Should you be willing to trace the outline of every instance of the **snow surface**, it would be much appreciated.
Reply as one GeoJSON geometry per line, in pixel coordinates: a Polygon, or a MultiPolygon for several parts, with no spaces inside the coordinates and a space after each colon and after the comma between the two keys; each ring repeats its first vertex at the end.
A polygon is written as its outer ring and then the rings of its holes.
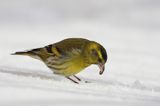
{"type": "MultiPolygon", "coordinates": [[[[92,8],[86,9],[88,5],[83,9],[78,10],[81,6],[77,7],[72,6],[66,10],[67,7],[59,8],[56,11],[62,12],[60,17],[70,18],[68,19],[59,19],[55,17],[51,23],[48,23],[53,19],[46,19],[47,16],[41,17],[35,23],[35,19],[43,14],[50,14],[50,12],[46,11],[47,8],[43,5],[42,14],[36,12],[39,10],[33,9],[38,5],[32,5],[31,12],[26,13],[30,7],[27,1],[23,3],[10,5],[11,10],[6,8],[6,1],[2,3],[6,12],[0,19],[1,24],[0,27],[0,106],[52,106],[60,105],[64,106],[69,105],[76,106],[74,105],[115,106],[159,106],[160,102],[160,51],[159,47],[160,43],[160,32],[159,28],[160,22],[157,13],[155,18],[147,14],[147,11],[151,13],[156,10],[159,9],[157,3],[152,2],[155,7],[151,9],[150,7],[143,2],[128,2],[125,0],[122,2],[107,2],[108,3],[98,2],[91,4],[87,2],[92,8]],[[75,84],[61,76],[54,75],[42,62],[28,57],[10,55],[12,52],[30,49],[38,47],[42,47],[49,44],[54,43],[68,37],[82,37],[97,41],[103,45],[107,50],[109,59],[106,65],[106,69],[103,75],[98,74],[99,70],[97,66],[90,66],[77,75],[84,80],[79,84],[75,84]],[[110,16],[104,16],[102,12],[101,17],[97,17],[94,19],[87,18],[91,16],[83,17],[87,14],[87,10],[90,12],[96,8],[101,12],[101,5],[103,10],[106,5],[111,7],[108,7],[110,16]],[[14,16],[14,15],[8,12],[14,12],[15,16],[17,15],[22,12],[24,16],[18,17],[14,17],[11,20],[10,15],[7,19],[3,18],[9,14],[14,16]],[[117,17],[122,15],[117,15],[119,12],[125,14],[128,10],[133,19],[125,17],[117,17]],[[22,11],[16,8],[24,6],[26,4],[25,10],[22,11]],[[66,13],[70,14],[75,13],[74,17],[70,16],[66,16],[66,13]],[[113,12],[112,7],[116,4],[117,8],[113,12]],[[27,16],[34,16],[36,17],[26,18],[25,15],[31,13],[27,16]],[[90,81],[90,83],[84,83],[85,80],[90,81]],[[76,10],[81,14],[75,14],[76,10]],[[146,19],[146,15],[151,18],[146,19]],[[20,22],[13,19],[17,18],[20,22]],[[138,5],[142,4],[143,8],[138,5]],[[13,6],[17,7],[12,10],[13,6]],[[121,25],[124,21],[125,25],[121,25]],[[75,11],[71,9],[76,8],[75,11]],[[144,12],[144,14],[140,13],[144,12]]],[[[70,3],[63,2],[68,6],[70,3]]],[[[51,1],[46,5],[50,6],[51,1]]],[[[83,2],[79,4],[83,6],[83,2]]],[[[28,1],[32,3],[32,1],[28,0],[28,1]]]]}

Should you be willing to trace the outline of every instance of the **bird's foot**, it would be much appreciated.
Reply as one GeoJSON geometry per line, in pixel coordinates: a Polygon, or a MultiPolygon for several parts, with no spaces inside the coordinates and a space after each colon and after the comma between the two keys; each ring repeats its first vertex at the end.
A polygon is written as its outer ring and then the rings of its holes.
{"type": "MultiPolygon", "coordinates": [[[[80,78],[75,75],[73,75],[78,81],[82,81],[80,78]]],[[[83,81],[86,83],[92,83],[89,81],[83,81]]]]}

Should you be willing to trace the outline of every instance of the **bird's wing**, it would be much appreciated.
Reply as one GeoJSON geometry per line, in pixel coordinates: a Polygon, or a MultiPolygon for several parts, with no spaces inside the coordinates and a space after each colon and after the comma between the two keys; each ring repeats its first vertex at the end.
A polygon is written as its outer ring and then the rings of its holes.
{"type": "Polygon", "coordinates": [[[90,41],[85,39],[79,38],[68,38],[70,39],[66,39],[56,43],[48,45],[44,47],[30,50],[27,52],[31,54],[31,53],[37,56],[38,56],[44,61],[49,58],[51,57],[62,58],[66,57],[64,58],[67,59],[71,57],[69,56],[76,56],[82,52],[84,47],[87,42],[88,42],[90,41]]]}
{"type": "Polygon", "coordinates": [[[76,38],[69,38],[71,39],[66,39],[62,41],[58,42],[57,43],[46,46],[44,48],[47,54],[48,55],[46,59],[45,58],[47,65],[48,63],[57,64],[61,64],[65,62],[72,61],[70,60],[74,59],[74,57],[80,56],[85,45],[88,40],[84,39],[76,38]]]}

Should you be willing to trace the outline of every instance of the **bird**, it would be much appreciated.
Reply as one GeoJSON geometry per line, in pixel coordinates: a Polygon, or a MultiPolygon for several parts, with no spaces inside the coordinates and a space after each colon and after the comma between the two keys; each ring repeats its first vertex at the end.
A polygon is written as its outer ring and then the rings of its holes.
{"type": "Polygon", "coordinates": [[[89,66],[93,64],[98,65],[99,69],[100,69],[99,74],[102,75],[105,69],[105,63],[106,63],[108,58],[106,50],[103,46],[95,41],[90,40],[83,38],[67,38],[65,39],[52,44],[42,47],[24,51],[19,51],[12,54],[13,55],[19,55],[28,56],[41,61],[51,70],[52,70],[54,74],[57,74],[65,77],[73,82],[78,84],[81,80],[80,78],[75,75],[77,74],[89,66]]]}

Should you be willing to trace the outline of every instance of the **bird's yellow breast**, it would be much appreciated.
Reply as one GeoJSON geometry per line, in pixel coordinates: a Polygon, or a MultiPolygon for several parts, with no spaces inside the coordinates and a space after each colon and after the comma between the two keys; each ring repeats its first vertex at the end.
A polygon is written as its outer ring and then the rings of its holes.
{"type": "Polygon", "coordinates": [[[68,66],[65,70],[64,69],[62,74],[66,76],[69,76],[74,75],[78,73],[87,67],[89,65],[86,65],[83,59],[84,58],[79,57],[75,58],[74,58],[66,64],[68,64],[68,66]]]}

